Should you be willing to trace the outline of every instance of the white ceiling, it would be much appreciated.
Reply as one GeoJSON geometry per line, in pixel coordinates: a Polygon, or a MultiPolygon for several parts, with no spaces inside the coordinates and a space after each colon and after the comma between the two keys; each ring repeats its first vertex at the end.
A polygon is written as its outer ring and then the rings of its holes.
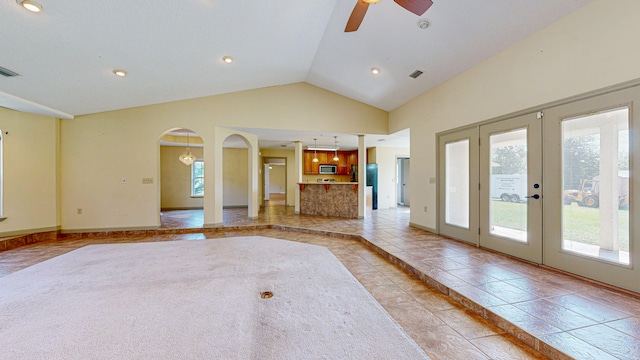
{"type": "MultiPolygon", "coordinates": [[[[371,6],[359,30],[350,34],[342,31],[357,0],[192,0],[170,1],[147,0],[73,1],[39,0],[44,10],[37,14],[26,11],[13,0],[5,0],[0,3],[0,66],[21,74],[12,78],[0,77],[0,106],[30,112],[65,118],[86,114],[297,82],[306,82],[387,111],[391,110],[590,2],[590,0],[435,0],[434,5],[420,18],[389,0],[371,6]],[[419,29],[417,23],[423,17],[433,24],[426,30],[419,29]],[[115,69],[126,69],[127,78],[118,78],[111,73],[115,69]],[[425,71],[418,79],[408,77],[415,70],[425,71]],[[225,64],[222,59],[227,54],[236,60],[231,64],[225,64]],[[375,77],[369,72],[372,67],[380,67],[381,73],[375,77]]],[[[278,140],[291,141],[302,134],[293,134],[285,139],[260,138],[261,143],[278,140]]],[[[260,130],[244,129],[261,135],[260,130]]]]}

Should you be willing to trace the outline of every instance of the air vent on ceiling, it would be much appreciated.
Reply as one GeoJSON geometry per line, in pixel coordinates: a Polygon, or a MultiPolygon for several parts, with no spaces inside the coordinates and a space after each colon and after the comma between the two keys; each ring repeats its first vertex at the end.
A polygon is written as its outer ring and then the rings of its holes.
{"type": "Polygon", "coordinates": [[[415,71],[409,75],[411,77],[415,79],[416,78],[423,74],[423,72],[419,70],[417,70],[415,71]]]}
{"type": "Polygon", "coordinates": [[[0,68],[0,75],[2,75],[6,77],[11,77],[18,76],[19,74],[5,68],[1,67],[0,68]]]}

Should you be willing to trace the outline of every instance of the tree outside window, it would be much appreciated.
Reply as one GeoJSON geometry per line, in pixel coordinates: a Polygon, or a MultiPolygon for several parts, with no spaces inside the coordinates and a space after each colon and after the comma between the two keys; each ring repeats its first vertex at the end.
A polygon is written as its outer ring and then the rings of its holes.
{"type": "Polygon", "coordinates": [[[195,160],[191,166],[191,197],[204,197],[204,160],[195,160]]]}

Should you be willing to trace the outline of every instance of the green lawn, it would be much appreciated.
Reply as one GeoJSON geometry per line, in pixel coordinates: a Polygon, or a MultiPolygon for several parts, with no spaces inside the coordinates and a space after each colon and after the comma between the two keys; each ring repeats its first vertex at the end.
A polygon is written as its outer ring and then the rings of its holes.
{"type": "MultiPolygon", "coordinates": [[[[570,205],[563,205],[563,230],[565,239],[587,244],[597,245],[599,241],[599,209],[595,208],[581,207],[574,203],[570,205]]],[[[518,203],[504,202],[498,199],[491,202],[493,223],[494,225],[519,230],[526,230],[526,202],[518,203]]],[[[629,210],[619,210],[619,218],[618,237],[620,251],[629,251],[629,210]]]]}

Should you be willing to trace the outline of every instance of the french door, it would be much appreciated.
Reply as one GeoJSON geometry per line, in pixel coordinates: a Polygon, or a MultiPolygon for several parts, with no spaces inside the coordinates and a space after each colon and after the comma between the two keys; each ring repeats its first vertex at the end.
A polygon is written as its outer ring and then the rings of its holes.
{"type": "Polygon", "coordinates": [[[542,167],[541,124],[535,113],[480,126],[480,160],[479,164],[480,182],[480,208],[479,212],[480,224],[480,246],[495,250],[537,263],[542,263],[542,167]]]}
{"type": "Polygon", "coordinates": [[[640,111],[636,111],[640,102],[640,86],[635,86],[547,108],[543,111],[479,125],[438,135],[438,231],[444,235],[467,241],[473,244],[640,293],[640,212],[633,202],[640,198],[637,194],[640,187],[640,142],[631,139],[640,139],[640,111]]]}
{"type": "Polygon", "coordinates": [[[475,127],[439,136],[438,152],[439,156],[439,178],[438,183],[443,185],[439,187],[438,206],[439,232],[444,235],[478,245],[478,219],[477,215],[478,201],[478,174],[477,170],[478,164],[477,148],[478,140],[478,129],[475,127]]]}
{"type": "Polygon", "coordinates": [[[544,180],[546,185],[544,210],[544,262],[549,266],[624,288],[640,292],[640,273],[639,266],[640,228],[633,226],[640,223],[633,189],[640,189],[637,172],[640,167],[640,148],[630,139],[640,139],[640,114],[634,110],[640,103],[640,87],[626,89],[548,109],[544,115],[544,159],[545,167],[544,180]]]}

